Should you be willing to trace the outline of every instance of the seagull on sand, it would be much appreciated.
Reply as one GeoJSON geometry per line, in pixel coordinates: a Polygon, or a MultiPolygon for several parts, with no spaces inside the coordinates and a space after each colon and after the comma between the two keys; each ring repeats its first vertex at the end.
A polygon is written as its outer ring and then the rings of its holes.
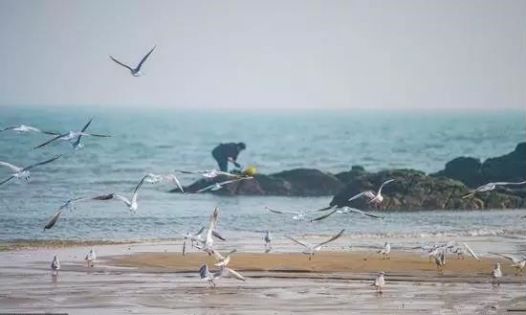
{"type": "Polygon", "coordinates": [[[385,280],[384,278],[385,272],[381,271],[383,272],[378,273],[373,284],[375,287],[376,291],[378,294],[382,294],[382,289],[385,285],[385,280]]]}
{"type": "Polygon", "coordinates": [[[269,253],[272,249],[271,240],[271,235],[270,231],[267,230],[264,237],[265,245],[265,253],[269,253]]]}
{"type": "Polygon", "coordinates": [[[385,259],[390,259],[390,256],[391,246],[389,242],[385,242],[384,247],[380,250],[376,252],[381,255],[382,255],[382,258],[385,259]]]}
{"type": "Polygon", "coordinates": [[[44,131],[40,129],[31,126],[25,125],[21,125],[17,126],[13,126],[7,127],[0,129],[0,132],[11,130],[18,133],[40,133],[52,135],[58,135],[58,133],[54,132],[44,131]]]}
{"type": "Polygon", "coordinates": [[[123,196],[114,193],[114,197],[122,201],[127,206],[129,210],[132,215],[135,214],[138,208],[138,201],[137,203],[138,193],[140,188],[148,177],[148,175],[145,175],[136,186],[133,194],[131,200],[123,196]]]}
{"type": "Polygon", "coordinates": [[[302,242],[295,239],[289,236],[285,235],[285,237],[302,246],[305,247],[304,251],[301,253],[308,255],[309,255],[309,260],[311,260],[314,254],[322,248],[322,246],[327,244],[341,237],[346,229],[343,229],[336,235],[332,237],[328,240],[318,244],[311,244],[302,242]]]}
{"type": "MultiPolygon", "coordinates": [[[[310,220],[310,222],[314,222],[323,220],[335,213],[356,213],[361,215],[370,217],[378,219],[382,219],[384,217],[361,211],[361,210],[349,207],[344,207],[340,208],[334,208],[333,211],[321,216],[310,220]]],[[[330,209],[326,209],[324,210],[328,210],[330,209]]]]}
{"type": "Polygon", "coordinates": [[[47,222],[44,228],[44,232],[46,229],[50,229],[55,225],[64,209],[69,209],[71,210],[74,205],[74,204],[85,201],[100,200],[100,201],[105,200],[109,200],[114,198],[114,194],[105,194],[107,195],[94,196],[96,197],[81,198],[71,199],[67,201],[57,209],[57,210],[47,222]]]}
{"type": "Polygon", "coordinates": [[[135,68],[133,68],[119,61],[110,55],[111,60],[112,60],[116,63],[128,69],[133,76],[135,77],[139,77],[143,75],[143,73],[141,73],[141,68],[147,59],[154,50],[156,47],[155,45],[142,59],[139,63],[135,68]]]}
{"type": "Polygon", "coordinates": [[[481,186],[477,188],[472,192],[471,193],[464,196],[461,198],[468,198],[473,196],[478,192],[486,192],[491,191],[495,189],[499,186],[514,185],[521,185],[526,184],[526,181],[522,181],[520,182],[491,182],[481,186]]]}
{"type": "Polygon", "coordinates": [[[60,268],[60,263],[58,257],[55,255],[51,264],[52,274],[54,275],[58,275],[58,273],[61,267],[60,268]]]}
{"type": "Polygon", "coordinates": [[[91,118],[84,127],[83,127],[81,131],[71,131],[58,135],[43,143],[34,148],[36,149],[41,148],[57,140],[69,141],[75,150],[83,148],[83,144],[81,144],[81,140],[82,136],[103,137],[112,137],[109,135],[97,134],[91,133],[87,133],[86,130],[92,122],[93,118],[91,118]],[[74,140],[76,141],[71,141],[74,140]]]}
{"type": "Polygon", "coordinates": [[[219,269],[219,270],[214,272],[210,272],[207,265],[205,264],[200,267],[199,272],[201,279],[208,281],[210,285],[210,287],[216,287],[215,280],[222,277],[232,277],[239,280],[244,281],[245,281],[245,279],[242,275],[231,269],[224,266],[219,269]]]}
{"type": "Polygon", "coordinates": [[[158,175],[150,173],[146,175],[145,181],[153,184],[158,183],[164,180],[167,180],[173,182],[182,193],[184,193],[184,190],[179,180],[176,176],[176,175],[171,173],[158,175]]]}
{"type": "Polygon", "coordinates": [[[88,268],[93,267],[97,257],[96,253],[94,249],[91,249],[87,256],[86,255],[85,259],[87,263],[88,268]]]}
{"type": "Polygon", "coordinates": [[[374,205],[379,205],[384,199],[384,198],[381,194],[381,192],[384,186],[396,180],[394,179],[389,179],[381,184],[376,194],[372,191],[370,190],[362,192],[348,199],[349,203],[350,202],[359,198],[363,196],[369,199],[369,203],[376,204],[374,205]]]}
{"type": "Polygon", "coordinates": [[[253,179],[253,177],[242,177],[240,178],[234,179],[220,182],[212,184],[197,191],[195,192],[197,193],[201,193],[209,190],[212,191],[216,191],[221,189],[225,185],[236,182],[249,179],[253,179]]]}
{"type": "Polygon", "coordinates": [[[1,185],[9,181],[14,178],[21,180],[29,181],[31,175],[30,170],[38,166],[44,165],[52,162],[56,160],[61,157],[61,155],[57,155],[52,158],[44,161],[42,162],[36,163],[26,167],[19,167],[9,163],[0,161],[0,166],[4,166],[10,169],[14,172],[8,177],[1,181],[0,184],[1,185]]]}
{"type": "Polygon", "coordinates": [[[445,250],[442,250],[437,253],[437,254],[433,256],[434,258],[437,269],[438,272],[442,272],[445,267],[446,263],[446,259],[445,250]]]}
{"type": "Polygon", "coordinates": [[[282,211],[273,209],[266,207],[265,208],[265,209],[273,213],[279,214],[283,214],[292,215],[292,219],[295,220],[299,220],[301,221],[305,219],[305,215],[306,215],[304,211],[298,211],[300,212],[292,211],[282,211]]]}
{"type": "Polygon", "coordinates": [[[215,266],[222,267],[226,267],[228,264],[229,263],[231,254],[235,253],[238,250],[234,249],[229,252],[228,252],[226,256],[222,256],[218,251],[214,250],[213,249],[213,254],[216,260],[218,261],[215,265],[215,266]]]}
{"type": "Polygon", "coordinates": [[[495,253],[489,253],[491,254],[499,256],[507,259],[513,262],[514,263],[510,266],[515,268],[516,270],[516,274],[514,275],[523,275],[526,264],[526,257],[520,257],[512,255],[499,254],[495,253]]]}
{"type": "Polygon", "coordinates": [[[500,279],[502,276],[502,272],[500,267],[500,263],[497,262],[494,266],[494,269],[493,269],[491,274],[493,278],[493,284],[501,285],[500,284],[500,279]]]}

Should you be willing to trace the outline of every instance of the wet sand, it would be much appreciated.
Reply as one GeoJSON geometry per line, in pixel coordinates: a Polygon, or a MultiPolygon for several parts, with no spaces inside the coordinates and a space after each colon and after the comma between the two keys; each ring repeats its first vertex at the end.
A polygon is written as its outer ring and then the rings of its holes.
{"type": "Polygon", "coordinates": [[[4,312],[67,312],[71,314],[295,314],[502,314],[510,310],[526,310],[526,276],[516,276],[506,261],[484,256],[480,262],[470,257],[459,261],[451,254],[444,272],[438,273],[433,263],[429,263],[427,257],[418,253],[394,251],[388,261],[370,251],[331,251],[317,253],[311,261],[304,255],[292,251],[266,254],[240,252],[233,255],[229,267],[239,271],[247,278],[244,282],[229,278],[219,279],[214,290],[199,278],[197,271],[202,263],[213,264],[214,260],[203,253],[190,252],[184,258],[179,252],[181,244],[139,244],[97,246],[99,259],[95,268],[86,268],[83,259],[90,247],[49,248],[0,252],[0,309],[4,312]],[[492,285],[490,275],[492,264],[498,260],[502,262],[504,274],[500,286],[492,285]],[[376,271],[386,271],[386,286],[382,295],[377,294],[371,285],[376,271]],[[49,269],[50,260],[55,253],[61,258],[62,269],[57,277],[52,276],[49,269]]]}

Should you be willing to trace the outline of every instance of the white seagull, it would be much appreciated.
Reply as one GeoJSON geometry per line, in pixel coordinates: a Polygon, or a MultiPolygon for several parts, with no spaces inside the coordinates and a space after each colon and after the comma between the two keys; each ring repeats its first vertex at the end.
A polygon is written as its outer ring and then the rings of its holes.
{"type": "Polygon", "coordinates": [[[45,226],[44,227],[44,232],[46,229],[50,229],[55,225],[64,209],[70,209],[75,206],[74,205],[74,204],[85,201],[98,200],[110,200],[114,198],[114,194],[105,194],[107,195],[102,195],[93,197],[83,198],[79,198],[71,199],[67,201],[57,209],[57,210],[47,222],[45,226]]]}
{"type": "Polygon", "coordinates": [[[383,259],[390,259],[390,256],[391,246],[389,242],[385,242],[384,247],[376,253],[381,254],[383,259]]]}
{"type": "Polygon", "coordinates": [[[29,181],[31,175],[30,170],[38,166],[44,165],[52,162],[61,157],[61,155],[57,155],[52,158],[42,162],[36,163],[26,167],[19,167],[9,163],[0,161],[0,166],[4,166],[10,169],[14,172],[7,178],[1,181],[0,184],[1,185],[9,181],[14,178],[21,180],[29,181]]]}
{"type": "Polygon", "coordinates": [[[137,203],[139,189],[143,184],[148,175],[145,175],[136,186],[132,196],[131,200],[123,196],[114,193],[114,197],[122,201],[127,206],[129,210],[132,215],[135,214],[138,208],[138,201],[137,203]]]}
{"type": "Polygon", "coordinates": [[[55,255],[51,264],[52,274],[54,275],[58,275],[58,273],[61,267],[60,268],[60,263],[58,257],[55,255]]]}
{"type": "Polygon", "coordinates": [[[57,140],[67,141],[71,143],[71,144],[75,150],[82,148],[84,146],[80,143],[82,136],[105,137],[112,137],[109,135],[97,134],[91,133],[87,133],[86,130],[92,122],[93,118],[91,118],[81,131],[71,131],[61,134],[60,134],[41,144],[34,148],[37,149],[43,147],[57,140]],[[74,140],[76,141],[71,141],[74,140]]]}
{"type": "MultiPolygon", "coordinates": [[[[355,213],[374,218],[378,219],[382,219],[383,217],[362,211],[358,209],[350,207],[346,207],[338,208],[334,208],[333,211],[321,216],[310,220],[310,222],[313,222],[320,221],[327,218],[333,214],[336,213],[355,213]]],[[[325,210],[329,210],[330,208],[328,209],[323,209],[325,210]]]]}
{"type": "Polygon", "coordinates": [[[141,68],[147,59],[154,50],[156,47],[155,45],[142,59],[139,63],[135,68],[133,68],[119,61],[110,55],[111,60],[112,60],[116,63],[128,69],[133,76],[135,77],[139,77],[143,75],[143,73],[141,73],[141,68]]]}
{"type": "Polygon", "coordinates": [[[54,132],[44,131],[40,129],[31,126],[23,125],[24,124],[17,126],[13,126],[7,127],[0,129],[0,132],[11,130],[18,133],[40,133],[52,135],[58,135],[58,133],[54,132]]]}
{"type": "Polygon", "coordinates": [[[322,246],[327,244],[341,237],[346,229],[342,229],[338,234],[332,237],[328,240],[318,244],[311,244],[302,242],[295,239],[289,236],[285,235],[285,237],[302,246],[306,248],[305,249],[302,253],[308,255],[309,255],[309,260],[311,260],[314,254],[322,248],[322,246]]]}
{"type": "Polygon", "coordinates": [[[226,267],[228,264],[229,263],[231,254],[235,253],[238,250],[234,249],[229,252],[228,252],[226,256],[222,256],[218,251],[214,250],[213,249],[213,254],[216,260],[218,261],[215,265],[215,266],[222,267],[226,267]]]}
{"type": "Polygon", "coordinates": [[[526,264],[526,257],[520,257],[512,255],[499,254],[495,253],[489,253],[491,254],[499,256],[507,259],[513,262],[514,263],[510,266],[516,268],[516,274],[514,275],[523,275],[526,264]]]}
{"type": "Polygon", "coordinates": [[[217,271],[213,272],[213,273],[209,271],[208,266],[205,264],[200,267],[199,272],[201,279],[208,281],[211,287],[216,287],[215,280],[221,277],[232,277],[239,280],[244,281],[245,281],[245,279],[242,275],[231,269],[223,266],[217,271]]]}
{"type": "Polygon", "coordinates": [[[464,196],[461,198],[466,198],[474,196],[477,192],[484,192],[491,191],[497,188],[497,186],[516,185],[521,185],[526,184],[526,180],[521,182],[494,182],[488,183],[477,188],[472,192],[471,193],[464,196]]]}
{"type": "Polygon", "coordinates": [[[229,177],[240,178],[244,177],[240,175],[227,172],[220,171],[216,169],[211,169],[213,170],[194,170],[190,171],[186,170],[176,170],[174,171],[183,174],[201,174],[203,177],[208,178],[214,178],[220,175],[224,175],[229,177]]]}
{"type": "Polygon", "coordinates": [[[209,190],[212,191],[216,191],[220,189],[225,185],[236,182],[249,179],[253,179],[253,177],[242,177],[240,178],[234,179],[220,182],[212,184],[197,191],[195,192],[197,193],[201,193],[209,190]]]}
{"type": "Polygon", "coordinates": [[[376,194],[372,191],[370,190],[362,192],[348,199],[349,203],[350,202],[363,196],[369,199],[369,203],[374,203],[372,204],[379,205],[384,199],[384,198],[381,194],[381,192],[384,186],[396,180],[394,179],[390,179],[382,183],[376,194]]]}
{"type": "Polygon", "coordinates": [[[219,209],[217,206],[210,218],[210,221],[205,240],[202,245],[203,246],[195,246],[199,249],[204,251],[210,255],[212,255],[213,251],[213,233],[218,221],[219,213],[219,209]]]}
{"type": "Polygon", "coordinates": [[[385,280],[384,278],[385,272],[381,271],[383,272],[378,273],[373,284],[375,287],[376,291],[378,294],[382,294],[382,289],[385,285],[385,280]]]}
{"type": "Polygon", "coordinates": [[[269,253],[272,249],[271,240],[272,240],[270,231],[267,230],[264,237],[265,245],[265,253],[269,253]]]}
{"type": "Polygon", "coordinates": [[[91,249],[87,256],[86,255],[85,259],[87,263],[88,268],[93,267],[96,261],[97,256],[95,250],[93,249],[91,249]]]}
{"type": "Polygon", "coordinates": [[[171,173],[158,175],[150,173],[149,173],[145,179],[146,182],[154,184],[157,183],[161,182],[163,180],[167,180],[173,182],[182,193],[184,193],[184,190],[179,180],[176,176],[176,175],[171,173]]]}
{"type": "Polygon", "coordinates": [[[294,211],[282,211],[273,209],[266,207],[265,208],[265,209],[273,213],[279,214],[283,214],[292,215],[292,219],[295,220],[299,220],[301,221],[305,219],[305,217],[306,213],[303,211],[298,211],[300,212],[294,211]]]}
{"type": "Polygon", "coordinates": [[[502,272],[500,268],[500,263],[497,262],[494,266],[494,269],[493,269],[491,274],[493,278],[493,284],[498,283],[496,284],[500,285],[500,279],[502,276],[502,272]]]}
{"type": "Polygon", "coordinates": [[[438,251],[437,254],[433,256],[437,269],[438,272],[442,272],[445,267],[446,263],[446,258],[445,251],[447,250],[443,249],[445,250],[438,251]]]}

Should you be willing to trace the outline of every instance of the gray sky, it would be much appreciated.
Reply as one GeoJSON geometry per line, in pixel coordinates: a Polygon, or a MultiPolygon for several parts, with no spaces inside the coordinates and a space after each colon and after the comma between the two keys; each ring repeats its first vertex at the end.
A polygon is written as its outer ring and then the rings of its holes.
{"type": "Polygon", "coordinates": [[[414,108],[425,109],[448,108],[526,108],[526,0],[500,0],[426,1],[422,0],[350,1],[275,1],[181,0],[169,1],[38,1],[0,0],[0,105],[73,105],[152,106],[182,108],[334,108],[414,108]],[[145,65],[146,77],[135,78],[109,60],[109,54],[134,65],[156,43],[157,49],[145,65]]]}

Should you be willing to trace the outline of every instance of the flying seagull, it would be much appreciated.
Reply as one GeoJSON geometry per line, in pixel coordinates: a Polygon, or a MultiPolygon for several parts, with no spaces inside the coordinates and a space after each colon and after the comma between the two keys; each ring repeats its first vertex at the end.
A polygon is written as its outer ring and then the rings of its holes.
{"type": "Polygon", "coordinates": [[[21,124],[23,125],[7,127],[0,129],[0,132],[11,130],[18,133],[32,133],[32,132],[36,133],[40,133],[52,135],[58,135],[58,133],[54,132],[44,131],[40,129],[31,126],[25,125],[21,124]]]}
{"type": "Polygon", "coordinates": [[[205,280],[209,282],[210,286],[215,288],[216,285],[214,281],[219,278],[224,277],[232,277],[239,280],[244,281],[245,281],[245,279],[242,275],[231,269],[223,266],[219,270],[214,272],[210,272],[207,265],[205,264],[200,267],[199,272],[201,279],[205,280]]]}
{"type": "Polygon", "coordinates": [[[510,266],[516,268],[516,275],[523,274],[526,264],[526,258],[524,257],[520,257],[512,255],[508,255],[493,253],[489,253],[491,254],[499,256],[507,259],[513,262],[513,265],[510,266]]]}
{"type": "Polygon", "coordinates": [[[11,174],[11,176],[1,181],[0,184],[1,185],[9,181],[14,178],[16,178],[22,180],[29,181],[31,175],[30,170],[38,166],[44,165],[52,162],[61,157],[61,155],[57,155],[52,158],[45,161],[30,165],[31,166],[23,167],[19,167],[9,163],[0,161],[0,166],[4,166],[11,169],[14,173],[11,174]]]}
{"type": "Polygon", "coordinates": [[[41,144],[34,148],[37,149],[43,147],[57,140],[69,141],[74,149],[79,149],[84,146],[80,143],[82,136],[105,137],[112,137],[109,135],[97,134],[91,133],[87,133],[86,130],[92,122],[93,118],[91,118],[81,131],[70,131],[66,133],[60,134],[41,144]],[[76,141],[71,141],[74,140],[76,141]]]}
{"type": "Polygon", "coordinates": [[[131,215],[135,214],[138,208],[138,201],[137,203],[138,193],[140,188],[148,177],[148,175],[145,175],[136,186],[132,196],[131,200],[121,195],[115,194],[114,193],[114,197],[122,201],[127,206],[130,211],[131,215]]]}
{"type": "Polygon", "coordinates": [[[213,251],[213,233],[216,227],[218,220],[219,213],[219,209],[217,206],[210,218],[210,221],[205,240],[202,245],[203,246],[196,246],[197,248],[206,252],[210,255],[212,255],[213,251]]]}
{"type": "Polygon", "coordinates": [[[220,171],[216,169],[211,169],[213,170],[194,170],[190,171],[186,170],[176,170],[174,171],[183,174],[201,174],[203,177],[208,178],[214,178],[220,175],[224,175],[229,177],[240,178],[244,177],[240,175],[227,172],[220,171]]]}
{"type": "MultiPolygon", "coordinates": [[[[191,245],[191,247],[195,247],[200,248],[200,244],[205,242],[204,241],[202,235],[205,229],[205,227],[201,227],[201,228],[197,233],[193,234],[190,232],[185,233],[187,234],[177,233],[182,236],[184,240],[183,245],[183,256],[185,255],[186,247],[186,241],[190,239],[191,245]]],[[[219,234],[219,233],[215,231],[216,230],[212,231],[212,236],[222,241],[226,241],[226,239],[219,234]]]]}
{"type": "Polygon", "coordinates": [[[215,265],[215,266],[222,267],[226,267],[228,264],[229,263],[231,254],[235,253],[238,250],[234,249],[229,252],[228,252],[226,256],[222,256],[218,251],[214,250],[213,249],[213,254],[216,260],[218,261],[215,265]]]}
{"type": "Polygon", "coordinates": [[[57,209],[57,210],[47,222],[44,228],[44,231],[48,229],[50,229],[55,225],[64,209],[71,209],[74,205],[74,204],[85,201],[101,200],[109,200],[114,198],[114,194],[105,194],[107,195],[102,195],[93,197],[83,198],[79,198],[71,199],[67,201],[57,209]]]}
{"type": "Polygon", "coordinates": [[[220,182],[212,184],[197,191],[195,192],[197,193],[201,193],[209,190],[212,191],[216,191],[220,189],[225,185],[236,182],[249,179],[251,179],[254,177],[242,177],[240,178],[234,179],[220,182]]]}
{"type": "Polygon", "coordinates": [[[141,73],[141,68],[144,63],[157,46],[154,46],[142,59],[139,63],[135,68],[133,68],[119,61],[110,55],[110,58],[116,63],[128,69],[133,76],[135,77],[139,77],[143,75],[143,73],[141,73]]]}
{"type": "Polygon", "coordinates": [[[300,212],[292,211],[282,211],[273,209],[266,207],[265,208],[265,209],[273,213],[279,214],[283,214],[292,215],[292,219],[295,220],[304,220],[305,216],[306,215],[304,211],[298,211],[300,212]]]}
{"type": "Polygon", "coordinates": [[[394,179],[390,179],[381,184],[381,185],[376,194],[372,191],[370,190],[362,192],[348,199],[349,203],[350,202],[363,196],[369,199],[369,203],[374,203],[372,204],[378,205],[384,200],[383,196],[381,194],[382,188],[386,185],[396,180],[394,179]]]}
{"type": "Polygon", "coordinates": [[[327,218],[333,214],[336,213],[356,213],[361,215],[370,217],[378,219],[382,219],[384,217],[365,212],[358,209],[353,208],[349,207],[344,207],[340,208],[336,208],[332,211],[326,214],[316,218],[310,220],[310,222],[313,222],[320,221],[327,218]]]}
{"type": "Polygon", "coordinates": [[[179,180],[176,176],[176,175],[171,173],[158,175],[150,173],[146,176],[145,180],[146,182],[154,184],[162,181],[163,180],[167,180],[173,182],[182,193],[184,193],[184,190],[179,180]]]}
{"type": "Polygon", "coordinates": [[[521,185],[526,184],[526,180],[521,182],[500,182],[488,183],[477,188],[472,192],[471,193],[464,196],[461,198],[468,198],[473,196],[478,192],[484,192],[491,191],[497,188],[497,186],[516,185],[521,185]]]}
{"type": "Polygon", "coordinates": [[[285,235],[285,237],[302,246],[306,248],[305,249],[302,253],[308,255],[309,255],[309,260],[311,260],[313,255],[318,251],[320,250],[322,246],[327,244],[341,237],[346,229],[343,229],[336,235],[332,237],[328,240],[318,244],[311,244],[299,241],[289,236],[285,235]]]}

